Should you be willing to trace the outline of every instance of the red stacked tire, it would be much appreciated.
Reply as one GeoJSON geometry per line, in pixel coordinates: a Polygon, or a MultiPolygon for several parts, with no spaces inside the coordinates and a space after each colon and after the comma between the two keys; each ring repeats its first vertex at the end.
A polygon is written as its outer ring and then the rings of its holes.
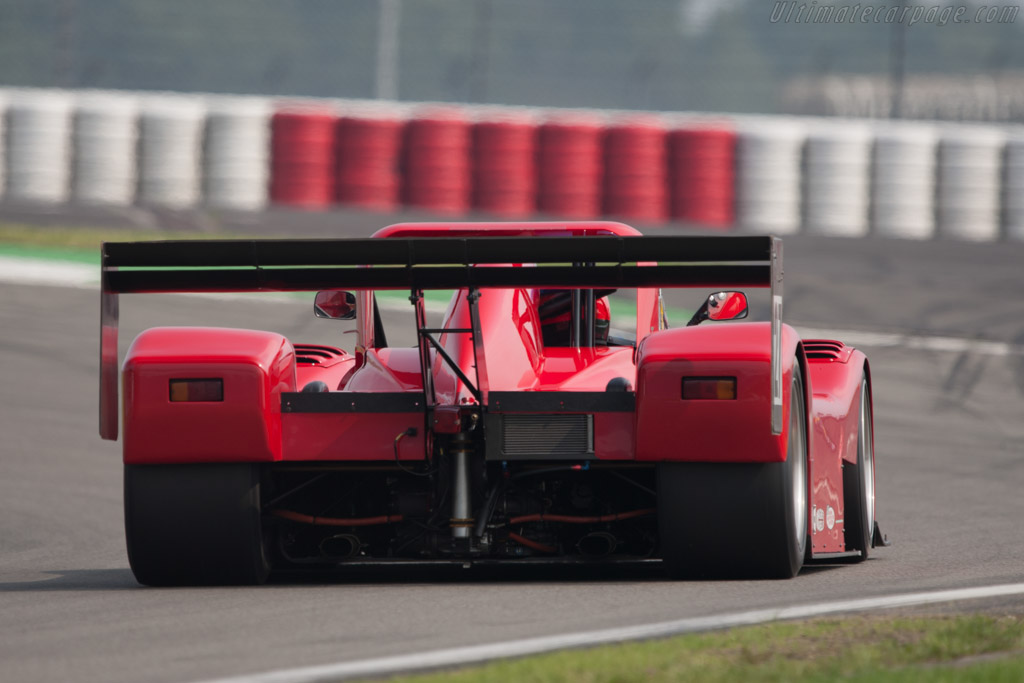
{"type": "Polygon", "coordinates": [[[726,228],[734,223],[734,198],[736,133],[726,128],[704,127],[671,131],[669,149],[671,176],[671,216],[676,219],[717,227],[726,228]]]}
{"type": "Polygon", "coordinates": [[[584,219],[599,216],[602,210],[603,148],[604,126],[599,120],[587,118],[575,118],[551,121],[539,126],[538,173],[539,190],[538,207],[541,212],[555,216],[584,219]]]}
{"type": "Polygon", "coordinates": [[[337,116],[332,111],[321,108],[293,108],[277,111],[271,119],[272,149],[270,196],[274,203],[311,208],[321,208],[331,205],[334,199],[335,143],[335,131],[337,116]]]}
{"type": "Polygon", "coordinates": [[[440,213],[459,214],[466,212],[470,206],[471,183],[470,155],[471,133],[470,122],[460,111],[444,111],[425,112],[409,122],[406,129],[405,142],[405,184],[404,195],[405,203],[440,213]]]}
{"type": "Polygon", "coordinates": [[[366,116],[346,116],[338,120],[336,130],[336,198],[339,203],[375,210],[392,210],[399,204],[401,181],[400,167],[403,131],[405,123],[399,117],[385,116],[378,118],[366,116]]]}
{"type": "Polygon", "coordinates": [[[652,222],[663,222],[668,216],[666,146],[666,130],[658,119],[634,119],[608,128],[605,139],[605,213],[613,216],[652,222]]]}
{"type": "Polygon", "coordinates": [[[533,214],[536,209],[537,199],[536,153],[537,145],[537,125],[531,117],[508,118],[498,120],[482,121],[473,125],[473,206],[480,210],[507,217],[524,217],[533,214]]]}

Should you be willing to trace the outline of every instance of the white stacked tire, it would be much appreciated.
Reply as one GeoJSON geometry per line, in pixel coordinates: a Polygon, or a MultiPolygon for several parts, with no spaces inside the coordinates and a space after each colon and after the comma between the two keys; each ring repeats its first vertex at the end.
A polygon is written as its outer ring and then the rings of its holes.
{"type": "Polygon", "coordinates": [[[18,93],[12,97],[7,111],[6,150],[6,198],[10,200],[22,200],[55,203],[66,201],[68,196],[71,149],[71,118],[72,98],[66,94],[58,92],[40,92],[36,93],[18,93]]]}
{"type": "Polygon", "coordinates": [[[202,140],[206,109],[204,103],[196,98],[153,97],[143,101],[140,120],[138,201],[143,205],[176,209],[190,208],[199,202],[202,140]]]}
{"type": "Polygon", "coordinates": [[[860,237],[868,233],[869,181],[872,137],[869,129],[859,124],[847,123],[817,125],[808,135],[805,151],[804,178],[804,227],[806,233],[844,237],[860,237]]]}
{"type": "Polygon", "coordinates": [[[871,222],[875,235],[909,239],[929,239],[935,233],[935,200],[938,133],[934,128],[920,125],[902,125],[898,126],[883,126],[876,131],[874,153],[872,163],[872,189],[871,222]]]}
{"type": "Polygon", "coordinates": [[[1011,240],[1024,241],[1024,133],[1014,133],[1007,142],[1005,158],[1005,168],[1003,188],[1004,223],[1006,237],[1011,240]]]}
{"type": "Polygon", "coordinates": [[[257,98],[216,99],[210,103],[207,119],[203,158],[203,196],[205,204],[212,207],[232,210],[257,211],[265,207],[268,197],[270,150],[270,122],[271,108],[269,100],[257,98]]]}
{"type": "Polygon", "coordinates": [[[92,95],[81,98],[76,104],[73,120],[73,154],[71,196],[74,201],[87,204],[126,206],[134,202],[137,180],[138,103],[134,98],[114,95],[92,95]]]}
{"type": "Polygon", "coordinates": [[[998,130],[982,128],[950,127],[943,131],[940,143],[937,197],[937,226],[939,235],[948,238],[979,241],[991,241],[999,238],[1002,155],[1006,140],[1004,133],[998,130]]]}
{"type": "Polygon", "coordinates": [[[795,232],[800,224],[801,184],[801,157],[805,134],[804,128],[797,123],[752,121],[739,124],[737,132],[735,191],[736,195],[736,222],[742,228],[753,231],[783,234],[795,232]]]}

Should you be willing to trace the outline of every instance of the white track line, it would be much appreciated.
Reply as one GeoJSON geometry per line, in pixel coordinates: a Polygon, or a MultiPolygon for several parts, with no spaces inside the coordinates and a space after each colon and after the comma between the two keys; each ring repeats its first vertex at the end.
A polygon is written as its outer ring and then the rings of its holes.
{"type": "Polygon", "coordinates": [[[0,255],[0,281],[15,284],[46,285],[70,287],[99,287],[99,266],[79,263],[52,261],[40,259],[4,256],[0,255]]]}
{"type": "Polygon", "coordinates": [[[849,345],[876,348],[895,348],[957,353],[969,353],[1002,357],[1020,355],[1024,355],[1024,346],[1002,342],[962,338],[874,332],[850,330],[827,330],[807,328],[800,325],[794,325],[803,339],[838,339],[849,345]]]}
{"type": "Polygon", "coordinates": [[[310,683],[392,675],[409,672],[476,664],[492,660],[538,654],[557,650],[656,638],[785,620],[802,619],[837,614],[1017,595],[1024,595],[1024,583],[917,593],[759,610],[714,616],[691,618],[652,624],[549,636],[481,645],[280,670],[204,681],[203,683],[310,683]]]}

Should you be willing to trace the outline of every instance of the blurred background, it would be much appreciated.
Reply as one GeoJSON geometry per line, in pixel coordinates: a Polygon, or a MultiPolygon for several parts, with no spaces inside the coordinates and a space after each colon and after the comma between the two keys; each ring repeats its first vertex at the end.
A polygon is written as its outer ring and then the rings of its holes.
{"type": "Polygon", "coordinates": [[[540,106],[752,113],[831,114],[1006,121],[1024,121],[1024,20],[1016,21],[1019,3],[990,4],[968,0],[947,4],[898,2],[850,3],[731,0],[340,0],[0,0],[0,83],[12,86],[146,90],[510,104],[540,106]],[[878,8],[863,21],[837,21],[843,8],[878,8]],[[952,18],[959,6],[967,9],[958,23],[952,18]],[[931,22],[919,11],[938,8],[931,22]],[[889,9],[911,10],[890,17],[889,9]]]}
{"type": "Polygon", "coordinates": [[[258,0],[0,0],[0,214],[14,207],[133,207],[258,212],[274,206],[318,210],[345,207],[371,211],[420,210],[430,215],[625,219],[640,225],[860,237],[871,234],[912,239],[1024,240],[1024,25],[1018,1],[994,5],[968,0],[948,4],[756,0],[258,0]]]}

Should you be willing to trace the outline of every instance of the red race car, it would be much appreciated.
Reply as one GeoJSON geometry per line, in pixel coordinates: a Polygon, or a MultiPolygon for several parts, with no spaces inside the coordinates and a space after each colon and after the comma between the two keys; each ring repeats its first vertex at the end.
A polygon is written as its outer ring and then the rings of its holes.
{"type": "Polygon", "coordinates": [[[871,379],[866,356],[836,340],[805,340],[782,322],[782,242],[772,237],[646,237],[622,223],[399,224],[381,230],[371,239],[106,243],[102,255],[100,433],[106,439],[118,438],[117,298],[123,293],[316,290],[314,315],[354,321],[358,341],[352,354],[335,347],[294,342],[275,332],[203,327],[148,329],[134,340],[123,363],[124,508],[128,555],[136,580],[149,585],[260,583],[275,569],[414,563],[570,563],[659,562],[674,577],[794,577],[808,560],[862,560],[883,540],[875,520],[871,379]],[[408,291],[418,343],[408,349],[389,346],[374,290],[408,291]],[[667,327],[660,287],[700,287],[711,294],[685,326],[667,327]],[[727,322],[747,317],[747,299],[739,287],[770,287],[770,321],[727,322]],[[611,320],[605,297],[617,289],[635,292],[636,321],[611,320]],[[441,323],[428,326],[423,291],[455,290],[441,323]]]}

